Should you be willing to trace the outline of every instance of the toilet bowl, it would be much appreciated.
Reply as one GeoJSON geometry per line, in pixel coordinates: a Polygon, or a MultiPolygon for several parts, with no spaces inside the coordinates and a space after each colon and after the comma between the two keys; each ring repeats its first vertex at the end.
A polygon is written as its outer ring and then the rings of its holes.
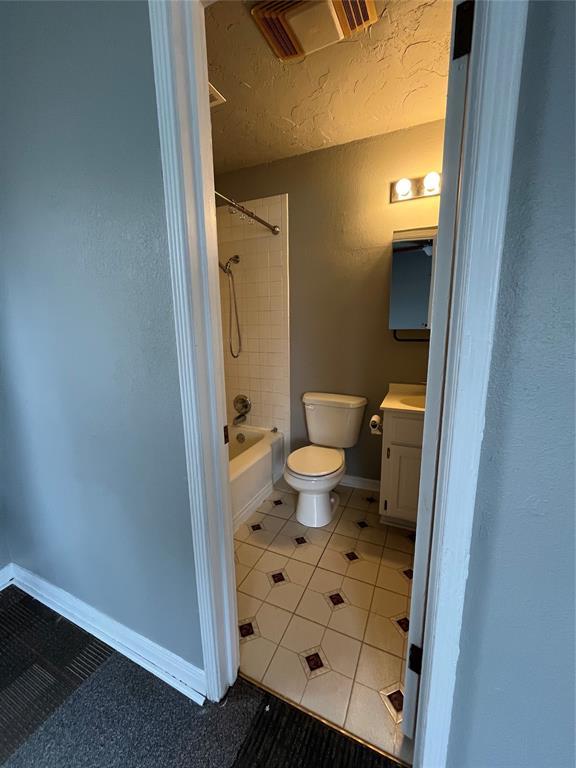
{"type": "Polygon", "coordinates": [[[289,455],[284,472],[284,479],[299,494],[296,512],[297,520],[308,527],[323,527],[331,521],[338,506],[339,496],[332,492],[345,474],[345,458],[343,450],[312,445],[297,450],[289,455]]]}
{"type": "Polygon", "coordinates": [[[284,480],[299,494],[296,511],[296,520],[308,527],[323,527],[331,521],[338,506],[338,495],[332,492],[345,474],[346,469],[344,449],[356,444],[367,400],[363,397],[357,396],[310,392],[303,395],[308,433],[312,444],[294,451],[288,457],[284,472],[284,480]]]}

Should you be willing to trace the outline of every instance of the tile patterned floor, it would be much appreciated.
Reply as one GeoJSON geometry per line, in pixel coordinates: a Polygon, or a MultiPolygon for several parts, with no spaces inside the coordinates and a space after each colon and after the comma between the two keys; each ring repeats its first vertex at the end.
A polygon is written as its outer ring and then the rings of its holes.
{"type": "Polygon", "coordinates": [[[235,550],[241,671],[254,680],[377,747],[411,763],[410,742],[403,738],[400,728],[403,699],[403,674],[406,656],[414,542],[412,532],[388,527],[379,523],[377,493],[339,486],[340,506],[333,521],[323,529],[306,528],[295,520],[296,495],[281,486],[235,534],[235,550]]]}

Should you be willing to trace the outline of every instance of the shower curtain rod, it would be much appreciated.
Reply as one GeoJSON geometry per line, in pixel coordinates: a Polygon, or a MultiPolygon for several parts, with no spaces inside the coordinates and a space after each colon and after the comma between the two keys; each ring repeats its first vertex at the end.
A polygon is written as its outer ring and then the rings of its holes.
{"type": "Polygon", "coordinates": [[[228,198],[215,190],[215,195],[221,199],[229,205],[233,207],[245,215],[251,218],[267,228],[276,236],[281,232],[279,226],[270,224],[242,205],[233,200],[228,198]]]}

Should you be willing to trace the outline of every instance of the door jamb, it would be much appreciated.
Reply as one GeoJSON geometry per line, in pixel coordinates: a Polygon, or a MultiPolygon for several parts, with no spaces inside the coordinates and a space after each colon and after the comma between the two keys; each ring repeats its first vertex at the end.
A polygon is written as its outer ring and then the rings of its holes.
{"type": "MultiPolygon", "coordinates": [[[[512,3],[477,3],[464,144],[465,176],[461,179],[462,215],[458,224],[454,288],[450,325],[440,452],[420,699],[415,746],[415,766],[443,766],[446,762],[480,457],[512,159],[528,0],[512,3]]],[[[149,0],[167,218],[178,357],[202,641],[208,699],[219,700],[236,677],[238,662],[231,513],[228,485],[228,462],[221,431],[226,421],[217,258],[217,246],[203,0],[149,0]]]]}
{"type": "Polygon", "coordinates": [[[476,2],[473,39],[469,65],[460,182],[459,217],[456,223],[446,360],[439,446],[428,443],[425,427],[423,453],[439,450],[435,486],[424,490],[434,497],[434,514],[423,650],[423,661],[416,728],[414,766],[446,766],[474,517],[477,483],[482,445],[508,202],[528,6],[527,0],[512,2],[476,2]]]}

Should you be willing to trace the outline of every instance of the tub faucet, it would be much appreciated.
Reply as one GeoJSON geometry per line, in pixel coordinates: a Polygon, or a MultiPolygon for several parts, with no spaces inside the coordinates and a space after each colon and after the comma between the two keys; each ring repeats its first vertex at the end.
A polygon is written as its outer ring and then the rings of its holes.
{"type": "Polygon", "coordinates": [[[240,414],[233,418],[233,425],[236,426],[236,425],[244,423],[246,420],[246,415],[244,414],[240,414]]]}

